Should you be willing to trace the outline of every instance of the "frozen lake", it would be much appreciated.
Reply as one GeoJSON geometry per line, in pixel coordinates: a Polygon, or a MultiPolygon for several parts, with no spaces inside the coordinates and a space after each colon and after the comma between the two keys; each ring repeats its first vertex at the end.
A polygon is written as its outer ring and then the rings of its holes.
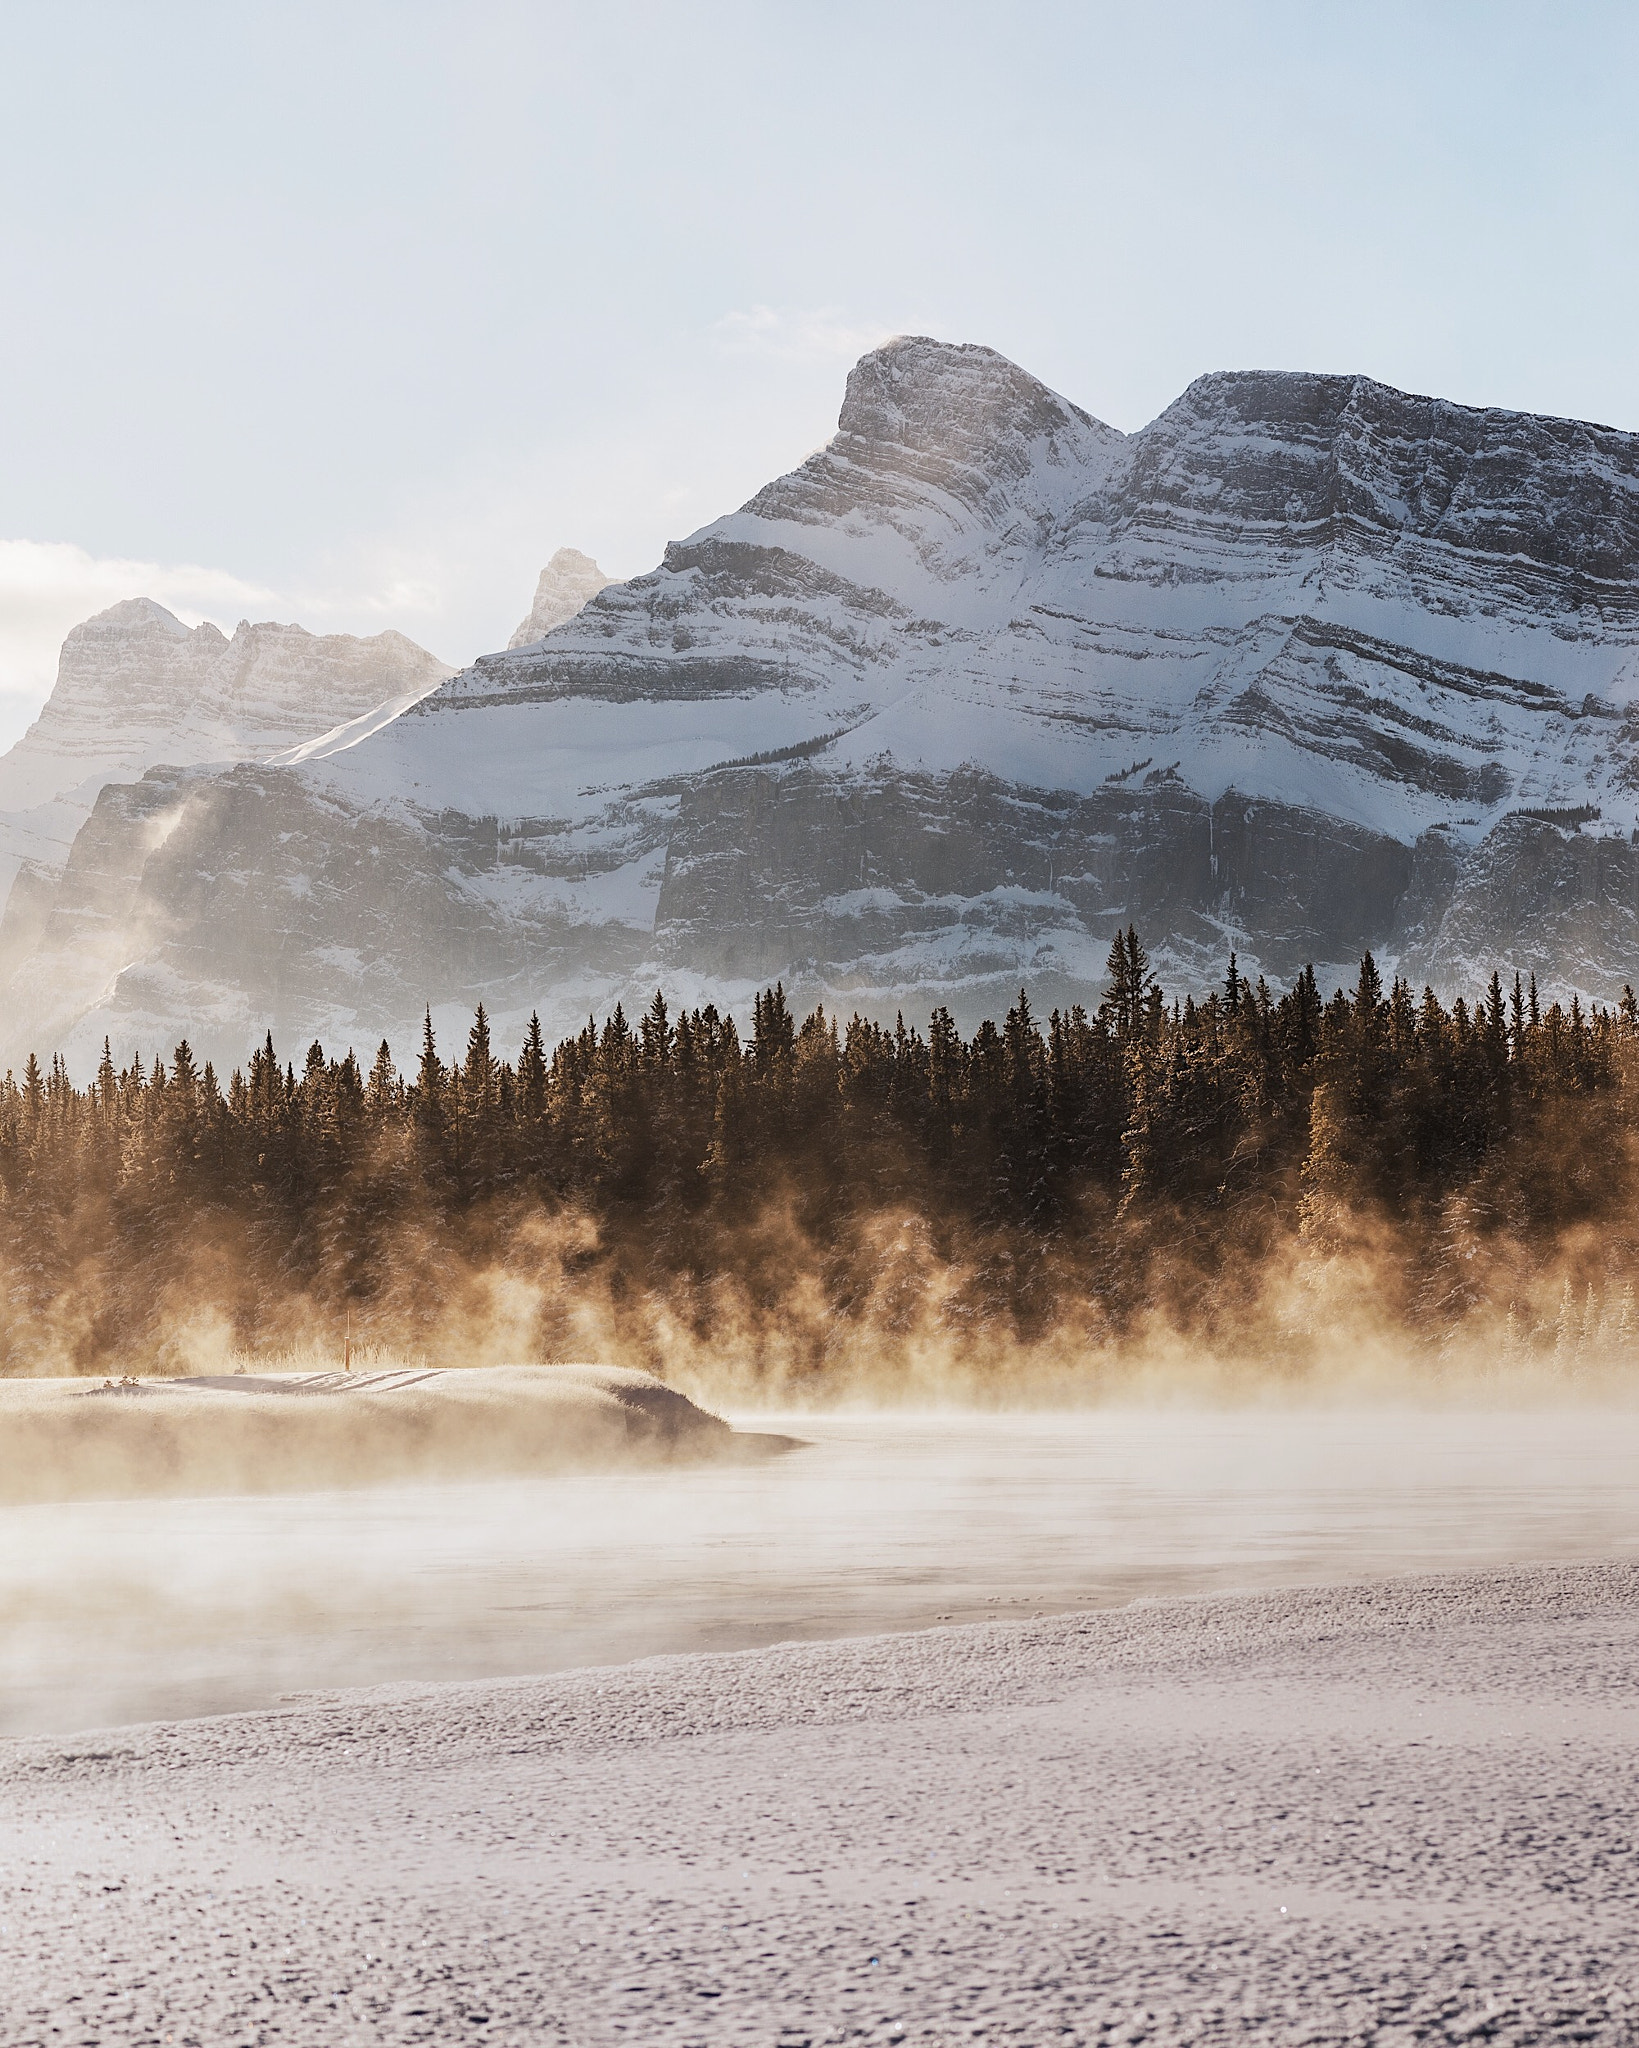
{"type": "Polygon", "coordinates": [[[0,1733],[44,1732],[264,1706],[295,1693],[359,1684],[519,1675],[667,1652],[724,1648],[1123,1603],[1135,1597],[1320,1582],[1519,1561],[1628,1556],[1639,1550],[1639,1408],[1573,1406],[1507,1412],[1387,1409],[1096,1410],[1071,1414],[870,1414],[744,1418],[806,1439],[803,1447],[765,1464],[508,1483],[257,1498],[81,1504],[0,1510],[0,1733]]]}

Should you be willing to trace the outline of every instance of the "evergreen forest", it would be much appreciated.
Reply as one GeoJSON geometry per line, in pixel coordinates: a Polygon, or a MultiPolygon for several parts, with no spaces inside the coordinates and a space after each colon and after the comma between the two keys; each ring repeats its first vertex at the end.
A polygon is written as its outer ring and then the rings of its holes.
{"type": "Polygon", "coordinates": [[[514,1058],[495,1046],[481,1006],[462,1046],[440,1051],[430,1023],[407,1071],[383,1042],[367,1065],[312,1044],[298,1067],[267,1042],[225,1081],[188,1048],[73,1084],[60,1058],[0,1086],[0,1366],[11,1372],[181,1371],[311,1347],[340,1354],[345,1325],[371,1355],[439,1360],[583,1357],[806,1387],[937,1355],[974,1376],[1179,1342],[1262,1369],[1299,1374],[1340,1339],[1396,1343],[1433,1373],[1449,1358],[1531,1360],[1561,1372],[1622,1362],[1638,1339],[1633,1135],[1639,1124],[1639,1009],[1539,1003],[1534,983],[1503,977],[1449,1007],[1362,962],[1354,989],[1324,996],[1311,969],[1280,996],[1236,968],[1206,1000],[1168,1000],[1133,928],[1113,941],[1104,1001],[1040,1017],[1026,994],[966,1039],[942,1008],[921,1028],[792,1012],[778,985],[755,998],[748,1036],[711,1006],[673,1015],[661,993],[635,1023],[620,1011],[549,1048],[535,1019],[514,1058]]]}

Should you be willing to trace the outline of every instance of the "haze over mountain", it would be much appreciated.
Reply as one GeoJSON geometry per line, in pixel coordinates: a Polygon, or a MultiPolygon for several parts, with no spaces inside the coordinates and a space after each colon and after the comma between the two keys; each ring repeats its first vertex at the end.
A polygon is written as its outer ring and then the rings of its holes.
{"type": "Polygon", "coordinates": [[[9,860],[28,859],[59,870],[103,783],[137,776],[159,761],[187,763],[266,757],[384,702],[423,695],[452,673],[450,667],[392,630],[364,640],[345,635],[315,636],[299,626],[241,621],[230,639],[208,620],[191,630],[165,608],[146,598],[118,603],[73,629],[63,644],[55,689],[25,736],[0,759],[0,839],[9,860]]]}
{"type": "Polygon", "coordinates": [[[226,1058],[271,1024],[282,1042],[370,1045],[385,1031],[405,1056],[424,1003],[451,1021],[481,996],[508,1031],[536,1004],[550,1030],[654,988],[731,1002],[780,975],[798,998],[912,1014],[941,1001],[968,1022],[1028,983],[1040,1002],[1096,1001],[1112,929],[1133,920],[1175,984],[1215,981],[1230,948],[1273,979],[1353,964],[1364,949],[1449,992],[1506,963],[1608,1000],[1639,967],[1639,436],[1409,396],[1363,378],[1263,372],[1207,375],[1140,433],[1120,435],[989,349],[908,337],[869,353],[851,373],[835,439],[803,464],[537,640],[482,659],[395,717],[233,769],[161,768],[102,792],[32,938],[6,913],[11,1056],[20,1044],[166,1043],[183,1029],[226,1058]]]}
{"type": "Polygon", "coordinates": [[[451,668],[395,631],[361,639],[346,635],[316,636],[296,625],[241,621],[230,639],[208,620],[191,629],[155,601],[134,598],[115,605],[73,629],[63,644],[54,691],[25,735],[0,760],[0,891],[7,892],[8,944],[17,948],[34,915],[48,905],[78,832],[106,784],[132,779],[158,763],[185,765],[262,759],[368,712],[393,716],[449,676],[451,668]]]}
{"type": "Polygon", "coordinates": [[[531,610],[512,635],[508,647],[513,649],[535,642],[576,615],[610,581],[591,558],[572,548],[559,548],[541,573],[531,610]]]}

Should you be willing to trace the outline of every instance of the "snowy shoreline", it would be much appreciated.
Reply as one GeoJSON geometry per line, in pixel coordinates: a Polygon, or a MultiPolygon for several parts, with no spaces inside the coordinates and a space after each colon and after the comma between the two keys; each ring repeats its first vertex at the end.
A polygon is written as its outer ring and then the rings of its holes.
{"type": "Polygon", "coordinates": [[[1612,1562],[1400,1578],[1386,1583],[1139,1604],[1115,1611],[636,1663],[528,1680],[312,1694],[282,1710],[0,1746],[7,1828],[0,1887],[9,1958],[8,2041],[506,2042],[1145,2039],[1632,2041],[1639,1943],[1639,1784],[1629,1766],[1639,1732],[1639,1564],[1612,1562]]]}
{"type": "Polygon", "coordinates": [[[741,1432],[645,1372],[592,1363],[271,1374],[228,1373],[144,1379],[22,1378],[0,1380],[0,1505],[307,1491],[455,1478],[485,1478],[655,1466],[691,1458],[766,1457],[786,1439],[741,1432]]]}

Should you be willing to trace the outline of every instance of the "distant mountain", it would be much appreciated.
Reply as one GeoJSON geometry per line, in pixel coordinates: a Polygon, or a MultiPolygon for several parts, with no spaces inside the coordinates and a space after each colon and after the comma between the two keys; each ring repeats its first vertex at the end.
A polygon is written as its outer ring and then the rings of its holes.
{"type": "Polygon", "coordinates": [[[388,699],[425,696],[453,671],[395,631],[364,639],[341,635],[318,637],[296,625],[240,623],[230,640],[208,621],[191,630],[153,600],[135,599],[117,604],[73,629],[63,644],[54,691],[25,736],[0,758],[0,838],[7,853],[59,869],[99,790],[108,781],[131,779],[160,762],[183,764],[263,758],[320,735],[388,699]]]}
{"type": "Polygon", "coordinates": [[[548,633],[569,621],[611,581],[591,558],[572,548],[559,548],[541,573],[531,610],[512,635],[508,648],[514,649],[543,639],[548,633]]]}
{"type": "Polygon", "coordinates": [[[453,1019],[481,995],[508,1030],[536,1002],[551,1028],[655,986],[738,1003],[753,984],[782,975],[799,1000],[911,1013],[943,1001],[968,1022],[1028,982],[1042,1003],[1096,1000],[1113,927],[1134,920],[1171,981],[1201,987],[1236,947],[1243,967],[1285,981],[1307,960],[1341,975],[1366,949],[1451,993],[1499,961],[1608,999],[1639,966],[1639,436],[1576,423],[1460,407],[1351,377],[1246,372],[1205,376],[1145,430],[1123,437],[990,350],[907,337],[870,354],[851,372],[836,437],[820,452],[538,641],[484,658],[371,734],[232,772],[158,773],[104,792],[76,844],[14,1005],[49,985],[56,1037],[155,1044],[186,1023],[228,1052],[270,1022],[285,1040],[407,1044],[424,1002],[453,1019]],[[76,965],[91,933],[132,932],[117,973],[94,986],[76,965]]]}
{"type": "Polygon", "coordinates": [[[191,630],[155,601],[136,599],[119,603],[73,629],[63,644],[55,688],[32,727],[0,760],[0,894],[7,902],[0,932],[0,974],[29,953],[75,842],[103,787],[127,782],[161,763],[180,767],[263,759],[319,737],[333,747],[344,724],[363,715],[394,716],[452,674],[449,666],[394,631],[367,638],[313,635],[297,625],[241,622],[230,639],[208,621],[191,630]]]}

